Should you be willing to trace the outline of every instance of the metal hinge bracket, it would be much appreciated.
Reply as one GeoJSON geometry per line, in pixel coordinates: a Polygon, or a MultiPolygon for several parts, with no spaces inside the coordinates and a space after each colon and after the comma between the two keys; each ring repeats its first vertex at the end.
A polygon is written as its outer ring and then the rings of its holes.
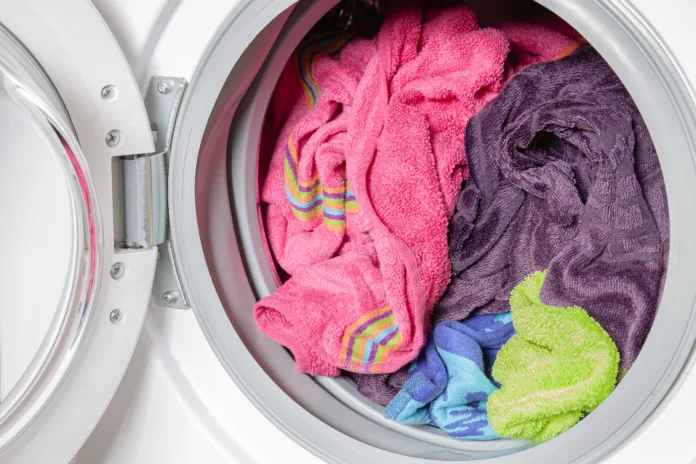
{"type": "Polygon", "coordinates": [[[124,185],[124,198],[125,246],[129,248],[147,248],[158,246],[159,256],[153,284],[153,297],[158,306],[186,309],[190,306],[182,285],[171,241],[168,223],[167,175],[171,141],[176,119],[186,85],[185,79],[172,77],[154,76],[150,81],[145,98],[145,106],[150,120],[156,151],[152,154],[129,156],[121,158],[124,185]]]}

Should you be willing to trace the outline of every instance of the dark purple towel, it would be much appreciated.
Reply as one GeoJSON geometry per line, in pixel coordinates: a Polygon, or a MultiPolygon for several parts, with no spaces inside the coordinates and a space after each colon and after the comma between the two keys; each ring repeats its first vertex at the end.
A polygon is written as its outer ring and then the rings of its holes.
{"type": "Polygon", "coordinates": [[[561,60],[535,65],[515,76],[497,98],[491,102],[467,125],[466,146],[470,173],[450,225],[450,256],[454,275],[450,287],[433,314],[434,321],[463,319],[473,311],[488,313],[509,311],[509,291],[529,273],[549,268],[542,292],[542,301],[553,306],[581,306],[604,327],[618,345],[623,369],[632,366],[650,330],[659,299],[668,248],[668,217],[664,183],[654,146],[638,110],[618,78],[594,49],[586,49],[561,60]]]}
{"type": "MultiPolygon", "coordinates": [[[[623,84],[595,50],[589,48],[561,60],[533,65],[515,76],[495,99],[467,123],[466,141],[469,175],[450,226],[450,254],[453,276],[449,289],[433,313],[433,322],[465,319],[471,312],[494,313],[509,311],[509,291],[530,273],[549,268],[542,292],[543,302],[556,306],[581,306],[613,337],[621,353],[621,367],[627,369],[635,360],[649,332],[659,300],[667,257],[669,230],[665,189],[657,155],[643,120],[623,84]]],[[[384,376],[358,376],[358,389],[366,396],[382,404],[394,395],[405,379],[405,372],[384,376]]]]}
{"type": "Polygon", "coordinates": [[[394,398],[403,387],[408,377],[410,364],[393,373],[373,375],[363,374],[346,373],[352,380],[356,382],[359,393],[378,404],[385,406],[394,398]]]}

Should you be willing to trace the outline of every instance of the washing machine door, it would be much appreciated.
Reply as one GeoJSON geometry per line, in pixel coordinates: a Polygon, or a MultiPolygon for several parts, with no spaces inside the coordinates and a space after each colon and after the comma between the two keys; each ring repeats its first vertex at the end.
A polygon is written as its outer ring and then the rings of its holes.
{"type": "MultiPolygon", "coordinates": [[[[138,339],[151,291],[158,251],[146,241],[127,242],[124,219],[124,194],[122,167],[125,159],[135,161],[154,152],[153,133],[138,86],[113,35],[89,0],[0,0],[0,211],[3,225],[0,229],[0,463],[69,463],[96,425],[121,380],[138,339]]],[[[152,163],[138,163],[148,169],[152,163]]]]}

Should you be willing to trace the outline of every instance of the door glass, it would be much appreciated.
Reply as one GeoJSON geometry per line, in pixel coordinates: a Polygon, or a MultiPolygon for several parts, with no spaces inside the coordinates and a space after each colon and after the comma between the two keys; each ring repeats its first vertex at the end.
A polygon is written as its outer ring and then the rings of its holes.
{"type": "Polygon", "coordinates": [[[3,216],[0,232],[0,401],[4,400],[26,370],[39,349],[61,304],[71,266],[71,257],[76,252],[73,248],[73,210],[69,186],[60,161],[49,141],[26,111],[18,105],[4,89],[0,87],[0,148],[0,210],[3,216]]]}
{"type": "Polygon", "coordinates": [[[101,274],[102,248],[101,222],[88,167],[66,110],[50,79],[11,33],[0,25],[0,452],[16,440],[41,413],[65,379],[84,341],[95,306],[101,274]]]}

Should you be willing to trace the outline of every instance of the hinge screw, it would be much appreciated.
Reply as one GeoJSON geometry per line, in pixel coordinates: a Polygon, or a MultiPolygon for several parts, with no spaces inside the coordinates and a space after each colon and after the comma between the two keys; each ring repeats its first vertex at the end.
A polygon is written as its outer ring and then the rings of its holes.
{"type": "Polygon", "coordinates": [[[112,85],[106,85],[101,91],[101,95],[104,101],[110,101],[114,99],[116,95],[116,90],[114,86],[112,85]]]}
{"type": "Polygon", "coordinates": [[[160,81],[157,85],[157,90],[162,94],[167,94],[171,92],[172,91],[172,87],[171,86],[168,82],[164,81],[160,81]]]}
{"type": "Polygon", "coordinates": [[[118,263],[113,264],[111,268],[110,273],[111,277],[115,280],[119,280],[124,276],[126,267],[124,266],[126,265],[120,262],[116,262],[118,263]]]}
{"type": "Polygon", "coordinates": [[[166,291],[162,296],[162,302],[167,306],[171,306],[177,303],[178,299],[178,296],[176,292],[170,291],[166,291]]]}
{"type": "Polygon", "coordinates": [[[121,139],[121,134],[119,130],[112,130],[107,133],[107,134],[105,139],[106,143],[109,147],[115,147],[120,143],[121,139]]]}
{"type": "Polygon", "coordinates": [[[112,323],[112,324],[116,325],[120,324],[123,320],[123,314],[121,310],[119,309],[114,309],[110,314],[109,318],[112,323]]]}

